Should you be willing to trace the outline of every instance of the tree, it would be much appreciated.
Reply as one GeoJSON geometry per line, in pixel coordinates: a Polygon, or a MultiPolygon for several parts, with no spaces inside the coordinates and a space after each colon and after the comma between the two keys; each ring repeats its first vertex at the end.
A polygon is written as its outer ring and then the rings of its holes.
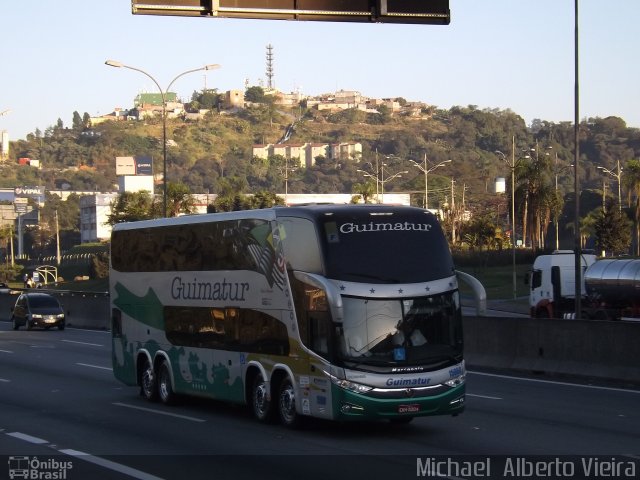
{"type": "Polygon", "coordinates": [[[73,111],[72,124],[72,128],[75,130],[82,130],[84,126],[83,123],[82,119],[80,115],[77,111],[73,111]]]}
{"type": "Polygon", "coordinates": [[[112,213],[107,216],[107,224],[112,226],[118,223],[144,220],[153,218],[153,197],[149,192],[144,190],[136,192],[123,192],[119,194],[116,200],[112,203],[111,208],[112,213]]]}
{"type": "Polygon", "coordinates": [[[208,207],[208,211],[214,212],[233,211],[247,209],[251,209],[251,201],[246,195],[242,193],[247,187],[247,183],[245,179],[238,177],[227,177],[220,179],[218,184],[219,188],[218,195],[212,206],[208,207]]]}
{"type": "Polygon", "coordinates": [[[376,192],[375,185],[371,182],[367,182],[363,183],[355,183],[352,188],[352,192],[362,199],[365,204],[370,203],[371,198],[373,197],[376,192]]]}
{"type": "Polygon", "coordinates": [[[478,216],[469,222],[463,224],[461,234],[463,241],[469,245],[471,249],[477,249],[481,250],[485,247],[493,246],[496,242],[496,234],[497,228],[496,226],[488,215],[481,215],[483,216],[478,216]]]}
{"type": "Polygon", "coordinates": [[[195,213],[195,200],[188,186],[182,183],[176,183],[168,182],[167,187],[167,212],[165,212],[165,216],[170,217],[176,217],[182,214],[191,214],[195,213]]]}
{"type": "Polygon", "coordinates": [[[257,192],[253,195],[251,203],[252,207],[256,209],[265,208],[269,208],[278,205],[282,206],[285,205],[284,199],[283,199],[272,192],[263,190],[257,192]]]}
{"type": "Polygon", "coordinates": [[[596,221],[594,227],[597,249],[603,252],[607,252],[611,255],[628,254],[630,247],[632,222],[627,216],[614,206],[609,206],[606,212],[602,210],[600,216],[596,221]]]}
{"type": "Polygon", "coordinates": [[[622,179],[625,186],[636,192],[636,199],[634,213],[635,251],[635,255],[640,255],[640,160],[633,159],[627,162],[623,172],[623,176],[622,179]]]}
{"type": "Polygon", "coordinates": [[[218,108],[221,100],[222,95],[218,94],[217,89],[207,89],[200,92],[194,91],[192,95],[192,99],[190,106],[192,110],[205,109],[213,110],[218,108]]]}
{"type": "Polygon", "coordinates": [[[259,86],[253,86],[247,88],[245,92],[244,100],[248,102],[259,103],[264,103],[265,99],[265,93],[263,88],[259,86]]]}

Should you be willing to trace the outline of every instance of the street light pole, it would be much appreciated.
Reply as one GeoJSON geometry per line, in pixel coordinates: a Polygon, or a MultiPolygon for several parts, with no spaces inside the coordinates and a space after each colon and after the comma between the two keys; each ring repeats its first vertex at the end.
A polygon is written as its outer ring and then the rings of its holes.
{"type": "Polygon", "coordinates": [[[378,183],[380,186],[380,198],[378,199],[378,203],[384,203],[384,184],[396,178],[400,177],[404,174],[408,173],[408,171],[404,171],[398,172],[386,178],[384,176],[384,171],[386,164],[382,163],[380,166],[380,170],[379,172],[381,176],[379,177],[377,172],[374,174],[365,171],[361,169],[356,170],[361,173],[366,177],[368,177],[376,181],[376,191],[378,191],[378,183]]]}
{"type": "Polygon", "coordinates": [[[384,176],[384,172],[386,165],[387,164],[383,163],[381,165],[381,178],[380,182],[381,186],[381,203],[384,204],[384,185],[385,183],[394,179],[400,177],[404,174],[408,173],[408,171],[401,171],[394,174],[390,176],[385,179],[384,176]]]}
{"type": "Polygon", "coordinates": [[[167,94],[173,83],[181,77],[190,73],[206,70],[213,70],[221,67],[217,64],[210,64],[199,68],[188,70],[179,74],[168,84],[167,88],[163,90],[159,83],[152,75],[141,69],[132,66],[126,65],[121,62],[113,60],[108,60],[104,62],[106,65],[118,68],[125,68],[139,72],[151,79],[155,84],[160,92],[162,99],[162,113],[163,135],[163,217],[167,217],[167,94]]]}
{"type": "Polygon", "coordinates": [[[429,168],[428,165],[427,156],[424,152],[424,166],[413,160],[409,159],[410,162],[424,173],[425,179],[425,195],[424,208],[428,210],[428,174],[438,168],[446,164],[451,162],[453,160],[446,160],[439,163],[429,168]]]}
{"type": "Polygon", "coordinates": [[[621,211],[621,175],[623,170],[620,166],[620,162],[618,158],[617,163],[617,173],[614,172],[604,167],[598,165],[597,169],[601,170],[606,173],[616,178],[618,186],[618,203],[619,211],[621,211]]]}
{"type": "Polygon", "coordinates": [[[496,150],[495,153],[501,155],[503,160],[511,170],[511,209],[512,251],[512,276],[513,298],[517,298],[516,267],[515,245],[516,241],[515,220],[515,171],[521,160],[516,161],[515,156],[515,135],[512,138],[512,151],[511,162],[508,161],[506,156],[503,152],[496,150]]]}

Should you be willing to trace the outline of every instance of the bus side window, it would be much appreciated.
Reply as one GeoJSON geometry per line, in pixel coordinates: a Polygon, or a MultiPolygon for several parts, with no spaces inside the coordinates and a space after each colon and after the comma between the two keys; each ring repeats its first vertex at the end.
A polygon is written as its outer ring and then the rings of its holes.
{"type": "Polygon", "coordinates": [[[302,343],[308,348],[326,358],[330,353],[332,326],[332,322],[327,299],[326,292],[322,289],[315,286],[304,283],[291,276],[291,280],[293,289],[293,295],[299,333],[302,343]]]}

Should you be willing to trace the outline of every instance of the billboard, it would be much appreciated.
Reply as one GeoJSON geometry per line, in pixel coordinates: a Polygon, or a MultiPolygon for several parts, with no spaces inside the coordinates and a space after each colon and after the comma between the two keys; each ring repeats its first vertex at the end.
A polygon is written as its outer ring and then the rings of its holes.
{"type": "Polygon", "coordinates": [[[19,198],[31,198],[35,200],[40,205],[44,204],[45,200],[45,186],[25,186],[21,187],[14,187],[14,199],[19,198]]]}
{"type": "Polygon", "coordinates": [[[146,15],[165,15],[233,18],[353,22],[364,22],[449,25],[450,19],[449,0],[132,0],[132,13],[146,15]]]}
{"type": "Polygon", "coordinates": [[[137,175],[152,175],[152,157],[148,156],[137,156],[133,157],[129,156],[130,157],[116,157],[116,176],[137,175]]]}

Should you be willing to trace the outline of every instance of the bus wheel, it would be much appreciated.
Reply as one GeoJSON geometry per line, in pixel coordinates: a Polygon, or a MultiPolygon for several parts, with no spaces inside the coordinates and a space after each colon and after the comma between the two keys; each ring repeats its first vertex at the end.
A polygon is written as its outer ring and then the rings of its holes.
{"type": "Polygon", "coordinates": [[[287,376],[282,381],[280,385],[278,399],[278,410],[281,422],[285,427],[295,428],[300,426],[301,418],[296,411],[295,398],[295,391],[291,379],[287,376]]]}
{"type": "Polygon", "coordinates": [[[171,382],[171,378],[168,363],[165,361],[163,361],[160,366],[158,373],[158,392],[159,398],[161,402],[167,405],[172,405],[176,403],[176,395],[173,389],[171,382]]]}
{"type": "Polygon", "coordinates": [[[141,387],[140,392],[142,396],[146,399],[150,401],[156,401],[158,397],[158,392],[156,382],[156,375],[154,371],[153,366],[148,358],[145,357],[144,363],[142,368],[141,377],[141,387]]]}
{"type": "Polygon", "coordinates": [[[254,379],[252,387],[252,406],[254,415],[260,422],[270,422],[273,418],[273,405],[269,397],[268,386],[263,376],[259,372],[254,379]]]}

